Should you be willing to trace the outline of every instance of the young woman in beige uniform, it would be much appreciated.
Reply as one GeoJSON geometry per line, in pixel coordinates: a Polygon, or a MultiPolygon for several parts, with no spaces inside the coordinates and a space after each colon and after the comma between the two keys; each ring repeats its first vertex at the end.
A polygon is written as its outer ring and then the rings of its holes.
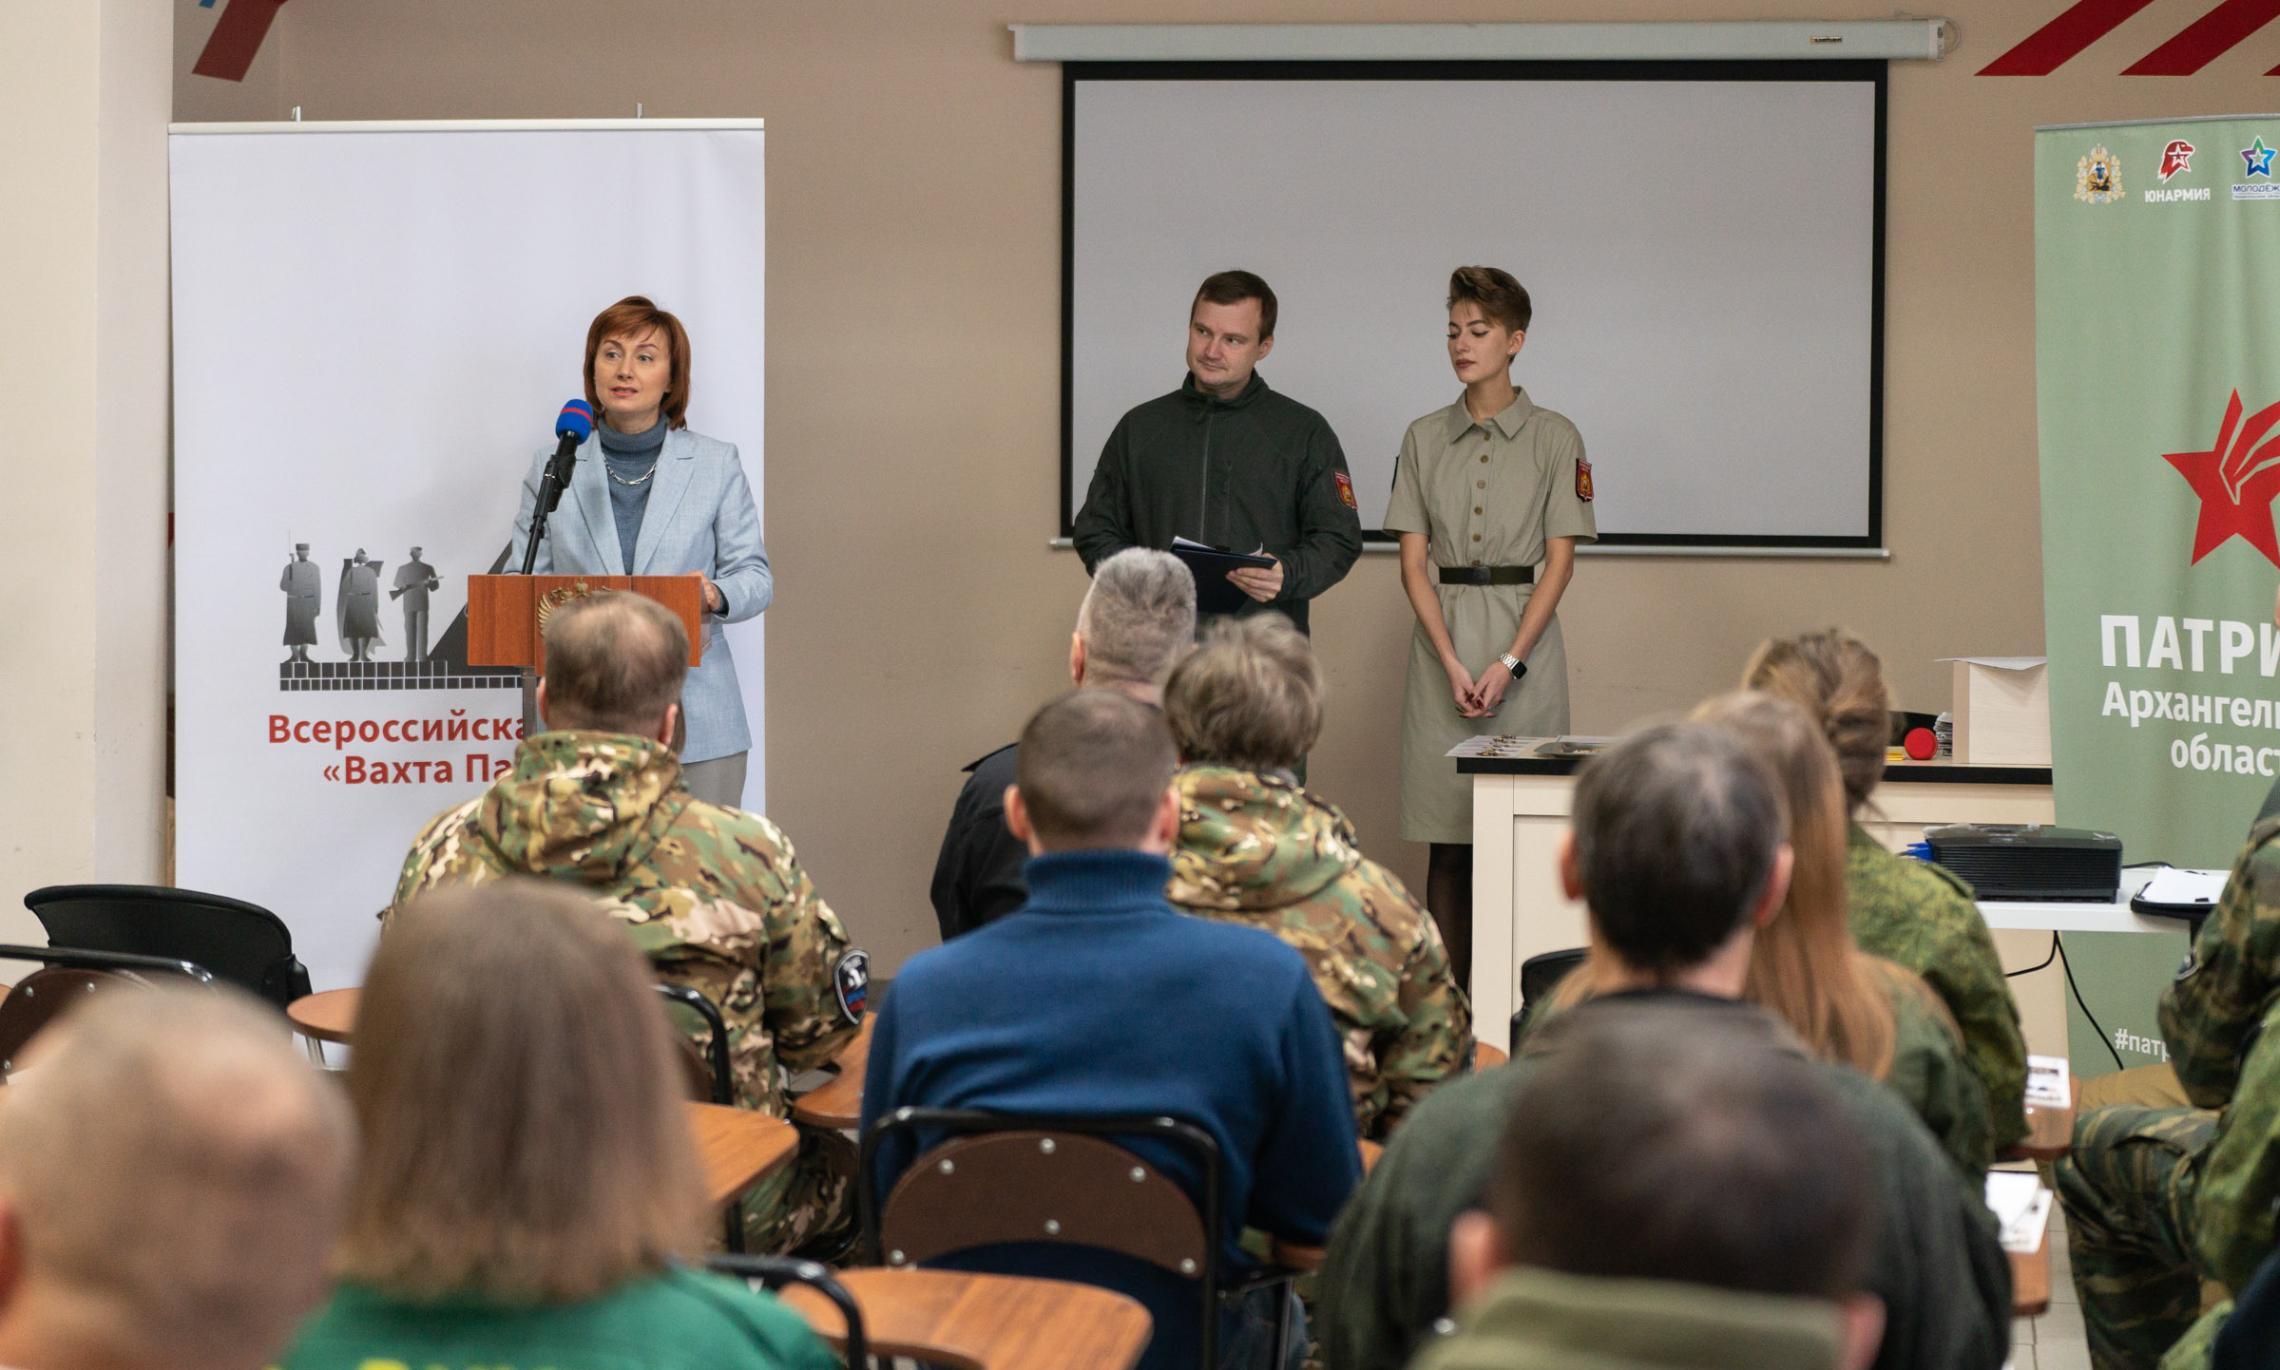
{"type": "Polygon", "coordinates": [[[1461,267],[1451,277],[1447,338],[1452,367],[1466,388],[1458,402],[1415,421],[1404,436],[1384,527],[1399,534],[1401,582],[1417,618],[1407,671],[1402,720],[1402,836],[1431,844],[1426,901],[1443,934],[1458,983],[1471,988],[1471,788],[1444,753],[1468,736],[1489,733],[1552,736],[1569,731],[1566,661],[1555,609],[1573,574],[1575,544],[1596,539],[1590,468],[1577,429],[1564,415],[1536,407],[1509,377],[1532,317],[1528,293],[1509,273],[1493,267],[1461,267]]]}

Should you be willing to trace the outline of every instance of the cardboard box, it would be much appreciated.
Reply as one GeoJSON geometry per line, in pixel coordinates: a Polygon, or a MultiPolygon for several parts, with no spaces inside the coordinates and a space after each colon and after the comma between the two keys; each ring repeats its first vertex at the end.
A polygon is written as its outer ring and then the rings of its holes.
{"type": "Polygon", "coordinates": [[[1944,659],[1953,663],[1954,761],[1963,764],[2051,765],[2049,688],[2046,657],[1967,657],[1944,659]]]}

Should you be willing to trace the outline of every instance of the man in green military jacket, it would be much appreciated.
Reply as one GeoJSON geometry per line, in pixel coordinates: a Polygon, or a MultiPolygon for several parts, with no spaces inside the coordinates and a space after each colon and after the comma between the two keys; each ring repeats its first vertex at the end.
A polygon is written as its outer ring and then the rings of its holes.
{"type": "MultiPolygon", "coordinates": [[[[556,610],[545,629],[547,667],[538,702],[551,730],[522,741],[512,771],[482,795],[437,817],[419,834],[403,866],[391,910],[436,887],[535,874],[590,888],[648,956],[662,980],[702,993],[724,1015],[737,1104],[781,1119],[789,1115],[784,1074],[819,1067],[833,1058],[861,1024],[868,964],[801,868],[787,837],[766,818],[697,801],[680,782],[680,764],[672,748],[688,643],[679,620],[652,600],[605,592],[556,610]]],[[[846,1232],[852,1163],[840,1138],[804,1133],[798,1162],[761,1182],[744,1199],[747,1244],[756,1251],[781,1251],[846,1232]]]]}
{"type": "Polygon", "coordinates": [[[1360,1135],[1383,1137],[1428,1092],[1471,1062],[1470,1006],[1453,979],[1435,922],[1396,876],[1360,852],[1356,832],[1341,811],[1299,784],[1294,771],[1321,729],[1323,686],[1309,641],[1276,614],[1214,624],[1202,647],[1175,668],[1165,687],[1164,713],[1186,763],[1175,777],[1182,817],[1167,894],[1173,903],[1206,918],[1257,927],[1274,934],[1303,955],[1339,1031],[1360,1135]]]}
{"type": "Polygon", "coordinates": [[[2193,1109],[2104,1108],[2079,1117],[2070,1154],[2057,1168],[2057,1188],[2067,1216],[2072,1265],[2094,1363],[2101,1367],[2153,1367],[2196,1321],[2206,1280],[2235,1294],[2274,1248],[2280,1183],[2280,997],[2280,818],[2266,818],[2253,828],[2215,912],[2202,926],[2190,956],[2160,1000],[2159,1022],[2173,1068],[2193,1109]]]}

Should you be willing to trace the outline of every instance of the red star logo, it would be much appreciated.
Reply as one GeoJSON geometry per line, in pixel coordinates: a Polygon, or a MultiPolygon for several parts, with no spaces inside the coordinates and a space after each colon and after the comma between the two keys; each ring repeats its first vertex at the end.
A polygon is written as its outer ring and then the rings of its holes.
{"type": "Polygon", "coordinates": [[[2231,395],[2215,444],[2211,450],[2165,454],[2165,458],[2189,483],[2201,501],[2191,560],[2194,564],[2236,534],[2260,552],[2280,569],[2280,541],[2276,541],[2271,502],[2280,492],[2280,437],[2258,445],[2280,421],[2280,403],[2269,407],[2242,423],[2243,406],[2237,389],[2231,395]]]}

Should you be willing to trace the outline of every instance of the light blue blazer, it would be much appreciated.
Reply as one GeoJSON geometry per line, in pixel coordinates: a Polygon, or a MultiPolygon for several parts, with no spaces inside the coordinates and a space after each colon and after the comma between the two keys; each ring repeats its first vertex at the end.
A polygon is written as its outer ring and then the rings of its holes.
{"type": "MultiPolygon", "coordinates": [[[[577,449],[573,477],[548,525],[533,570],[541,574],[667,575],[703,571],[717,584],[727,603],[726,614],[706,614],[702,663],[688,676],[681,701],[687,728],[682,760],[692,764],[750,750],[751,740],[736,669],[722,626],[757,616],[772,603],[773,583],[755,504],[735,446],[683,428],[667,433],[638,535],[633,567],[624,566],[598,440],[591,437],[577,449]]],[[[546,447],[535,456],[526,475],[506,569],[519,571],[541,481],[554,449],[546,447]]]]}

